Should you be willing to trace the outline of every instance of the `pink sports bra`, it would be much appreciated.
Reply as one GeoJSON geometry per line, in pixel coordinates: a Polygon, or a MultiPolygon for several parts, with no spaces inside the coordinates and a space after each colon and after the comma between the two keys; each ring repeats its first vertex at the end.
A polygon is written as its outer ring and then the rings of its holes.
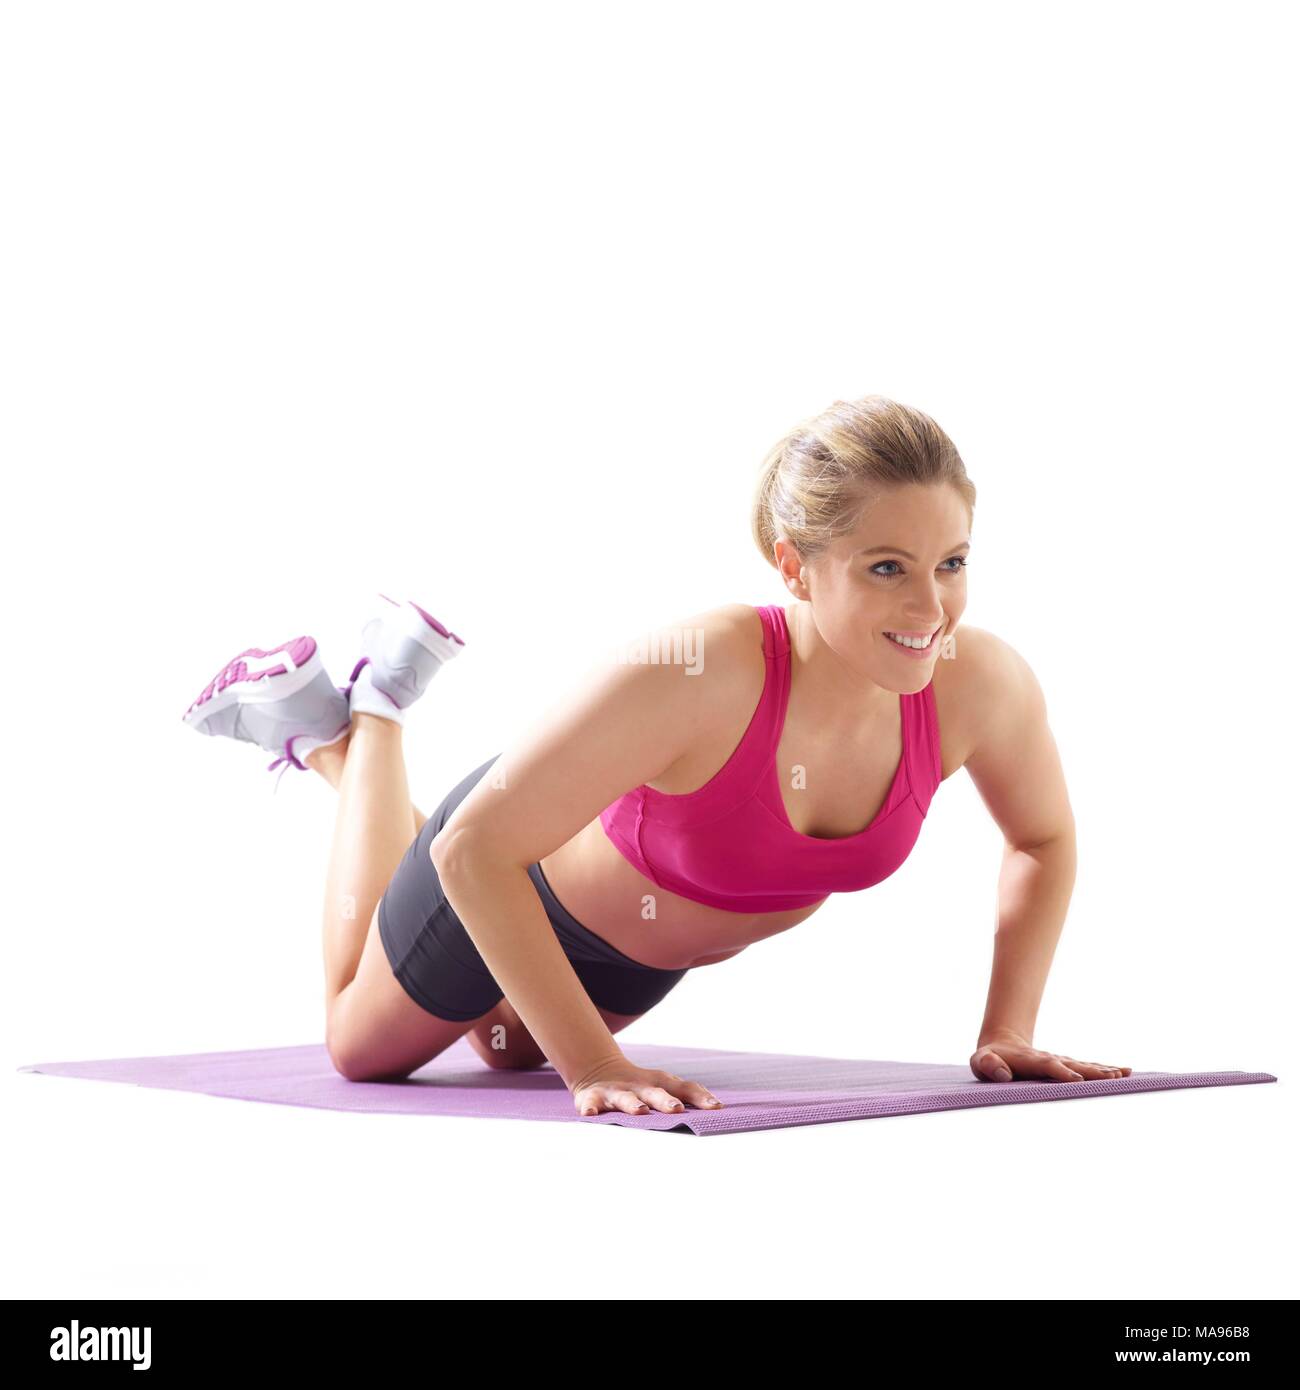
{"type": "Polygon", "coordinates": [[[784,611],[779,605],[760,606],[767,666],[763,692],[740,743],[724,766],[705,784],[690,794],[669,795],[644,784],[622,796],[599,814],[607,836],[628,861],[658,886],[701,903],[745,913],[781,911],[814,905],[833,892],[856,892],[880,882],[899,868],[913,848],[932,797],[942,779],[941,747],[932,681],[920,692],[899,694],[904,749],[886,800],[870,825],[855,835],[830,839],[803,835],[791,825],[783,803],[775,760],[788,705],[791,679],[790,646],[784,611]]]}

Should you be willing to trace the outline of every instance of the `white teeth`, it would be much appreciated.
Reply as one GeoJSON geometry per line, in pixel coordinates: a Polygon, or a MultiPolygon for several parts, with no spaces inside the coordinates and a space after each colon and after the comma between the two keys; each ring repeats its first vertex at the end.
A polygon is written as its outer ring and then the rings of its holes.
{"type": "Polygon", "coordinates": [[[926,649],[933,639],[934,633],[926,638],[900,637],[887,632],[886,636],[897,644],[913,649],[926,649]]]}

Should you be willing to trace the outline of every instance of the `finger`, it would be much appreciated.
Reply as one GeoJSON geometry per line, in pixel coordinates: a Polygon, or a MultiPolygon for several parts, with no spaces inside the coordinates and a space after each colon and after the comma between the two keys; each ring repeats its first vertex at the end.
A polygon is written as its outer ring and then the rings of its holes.
{"type": "Polygon", "coordinates": [[[677,1097],[662,1087],[654,1086],[648,1086],[641,1089],[638,1093],[645,1102],[657,1110],[664,1112],[676,1112],[684,1110],[684,1103],[677,1097]]]}
{"type": "Polygon", "coordinates": [[[1118,1069],[1091,1062],[1079,1062],[1073,1059],[1064,1059],[1078,1071],[1082,1072],[1087,1079],[1108,1079],[1119,1075],[1118,1069]]]}
{"type": "Polygon", "coordinates": [[[688,1105],[694,1105],[702,1109],[717,1109],[722,1103],[712,1092],[707,1090],[696,1081],[689,1081],[670,1072],[658,1072],[659,1083],[670,1095],[674,1095],[688,1105]]]}
{"type": "Polygon", "coordinates": [[[720,1108],[723,1103],[715,1096],[700,1084],[688,1081],[684,1081],[680,1093],[689,1104],[698,1108],[720,1108]]]}
{"type": "Polygon", "coordinates": [[[1012,1071],[1008,1064],[1001,1055],[990,1049],[979,1055],[977,1061],[980,1076],[991,1081],[1004,1082],[1012,1079],[1012,1071]]]}
{"type": "Polygon", "coordinates": [[[592,1088],[585,1088],[575,1096],[575,1107],[581,1116],[590,1116],[598,1114],[604,1108],[599,1094],[592,1088]]]}
{"type": "Polygon", "coordinates": [[[1120,1069],[1092,1062],[1082,1062],[1070,1057],[1063,1057],[1062,1060],[1077,1071],[1083,1074],[1086,1079],[1104,1079],[1120,1076],[1120,1069]]]}
{"type": "Polygon", "coordinates": [[[626,1113],[633,1114],[649,1113],[649,1108],[635,1091],[628,1089],[608,1091],[608,1100],[617,1108],[626,1113]]]}
{"type": "Polygon", "coordinates": [[[686,1080],[674,1074],[658,1071],[661,1086],[670,1095],[699,1108],[719,1108],[722,1103],[702,1086],[697,1083],[686,1080]]]}
{"type": "Polygon", "coordinates": [[[1071,1067],[1063,1058],[1053,1055],[1047,1055],[1045,1074],[1051,1079],[1070,1081],[1081,1081],[1085,1078],[1071,1067]]]}

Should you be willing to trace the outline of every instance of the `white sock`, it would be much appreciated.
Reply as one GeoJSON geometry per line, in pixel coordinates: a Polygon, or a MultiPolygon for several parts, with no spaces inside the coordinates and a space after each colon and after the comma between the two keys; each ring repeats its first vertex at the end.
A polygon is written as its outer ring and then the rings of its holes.
{"type": "Polygon", "coordinates": [[[295,739],[293,747],[294,755],[300,763],[305,761],[306,755],[322,747],[329,746],[349,736],[350,732],[350,725],[342,729],[334,736],[324,739],[319,739],[309,736],[301,736],[295,739]]]}
{"type": "Polygon", "coordinates": [[[368,663],[362,669],[350,691],[349,704],[350,713],[367,713],[390,719],[400,725],[404,723],[405,711],[397,707],[390,698],[375,687],[371,678],[372,667],[368,663]]]}

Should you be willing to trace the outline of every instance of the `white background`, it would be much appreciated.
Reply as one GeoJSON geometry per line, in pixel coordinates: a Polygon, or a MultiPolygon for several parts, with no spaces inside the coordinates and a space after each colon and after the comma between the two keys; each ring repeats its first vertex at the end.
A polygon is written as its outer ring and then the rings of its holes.
{"type": "MultiPolygon", "coordinates": [[[[4,1092],[8,1296],[731,1296],[984,1298],[1294,1297],[1295,683],[1294,39],[1284,5],[1170,4],[258,4],[10,4],[0,32],[6,633],[4,1092]],[[763,452],[799,418],[874,391],[926,410],[952,435],[978,488],[966,621],[996,631],[1026,657],[1043,685],[1079,828],[1079,881],[1039,1018],[1038,1046],[1137,1070],[1273,1072],[1280,1083],[955,1112],[701,1140],[601,1127],[340,1114],[24,1074],[23,1063],[283,1046],[323,1040],[319,917],[335,793],[292,769],[275,796],[260,749],[194,736],[179,715],[231,653],[310,632],[342,682],[374,592],[416,597],[470,644],[407,724],[409,780],[424,811],[574,681],[602,644],[716,604],[789,599],[749,539],[749,499],[763,452]]],[[[964,1064],[974,1048],[988,981],[1001,839],[964,771],[940,788],[915,851],[896,876],[723,965],[696,971],[622,1041],[964,1064]]]]}

